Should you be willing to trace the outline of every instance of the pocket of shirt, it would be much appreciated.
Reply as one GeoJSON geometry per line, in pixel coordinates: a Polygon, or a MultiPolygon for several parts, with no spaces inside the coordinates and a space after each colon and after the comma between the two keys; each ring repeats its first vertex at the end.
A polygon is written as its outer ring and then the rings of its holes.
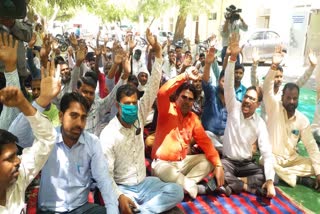
{"type": "Polygon", "coordinates": [[[84,167],[83,165],[79,164],[75,164],[74,169],[74,183],[77,185],[81,186],[85,186],[89,185],[90,182],[88,177],[90,177],[87,175],[90,175],[88,167],[84,167]]]}

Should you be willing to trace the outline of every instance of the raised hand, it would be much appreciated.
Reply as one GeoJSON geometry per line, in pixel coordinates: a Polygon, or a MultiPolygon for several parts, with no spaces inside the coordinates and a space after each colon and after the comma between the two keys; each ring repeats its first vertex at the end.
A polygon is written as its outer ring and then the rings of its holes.
{"type": "Polygon", "coordinates": [[[35,32],[34,34],[33,32],[32,37],[28,44],[28,47],[32,49],[34,46],[36,42],[37,38],[37,36],[35,32]]]}
{"type": "Polygon", "coordinates": [[[157,58],[161,58],[162,56],[162,50],[161,45],[157,42],[157,38],[153,35],[152,34],[149,28],[147,28],[146,33],[146,37],[148,42],[152,47],[153,50],[155,50],[155,54],[157,58]]]}
{"type": "Polygon", "coordinates": [[[312,49],[309,50],[308,58],[311,66],[314,67],[317,65],[317,58],[316,54],[312,51],[312,49]]]}
{"type": "Polygon", "coordinates": [[[107,50],[106,46],[102,46],[101,49],[101,53],[102,55],[106,55],[107,54],[107,50]]]}
{"type": "Polygon", "coordinates": [[[197,69],[193,66],[189,67],[185,72],[185,73],[190,80],[198,80],[199,76],[199,73],[197,69]]]}
{"type": "Polygon", "coordinates": [[[72,47],[76,48],[78,45],[78,41],[75,35],[73,34],[75,33],[71,33],[69,37],[69,40],[72,46],[72,47]]]}
{"type": "Polygon", "coordinates": [[[272,60],[272,64],[277,65],[279,65],[283,59],[282,47],[280,46],[276,46],[275,48],[275,52],[274,52],[272,60]]]}
{"type": "Polygon", "coordinates": [[[184,67],[188,67],[192,65],[192,57],[188,55],[188,57],[187,55],[184,59],[183,64],[184,67]]]}
{"type": "Polygon", "coordinates": [[[9,107],[19,107],[17,108],[23,107],[24,104],[26,100],[22,92],[19,88],[11,86],[7,86],[9,87],[6,87],[1,90],[0,91],[0,102],[9,107]]]}
{"type": "Polygon", "coordinates": [[[130,37],[128,42],[130,50],[133,50],[136,46],[137,45],[136,41],[135,41],[131,38],[130,37]]]}
{"type": "Polygon", "coordinates": [[[131,56],[128,55],[130,54],[127,54],[123,57],[122,66],[124,73],[122,75],[122,79],[127,79],[129,76],[131,72],[131,56]]]}
{"type": "Polygon", "coordinates": [[[76,65],[79,67],[82,63],[84,60],[87,53],[87,50],[85,46],[81,46],[76,52],[76,65]]]}
{"type": "Polygon", "coordinates": [[[95,56],[101,56],[101,54],[102,52],[100,47],[98,47],[94,49],[93,48],[95,56]]]}
{"type": "Polygon", "coordinates": [[[56,39],[52,39],[51,44],[52,49],[55,53],[59,48],[59,44],[57,40],[56,39]]]}
{"type": "Polygon", "coordinates": [[[123,54],[121,52],[117,52],[119,53],[116,53],[114,59],[114,63],[118,65],[122,63],[123,58],[123,54]]]}
{"type": "Polygon", "coordinates": [[[255,64],[259,63],[260,56],[259,55],[259,51],[255,46],[253,49],[252,56],[253,64],[255,64]]]}
{"type": "Polygon", "coordinates": [[[48,34],[46,34],[43,39],[42,48],[41,46],[40,55],[41,58],[44,57],[48,58],[48,56],[51,50],[50,37],[50,35],[48,34]]]}
{"type": "Polygon", "coordinates": [[[230,51],[231,56],[238,57],[236,56],[240,53],[241,49],[239,46],[240,37],[239,33],[232,33],[229,40],[229,45],[230,51]]]}
{"type": "Polygon", "coordinates": [[[60,65],[57,66],[57,69],[55,69],[55,64],[53,59],[51,62],[47,62],[47,68],[46,70],[43,66],[41,69],[41,83],[40,88],[41,88],[40,92],[40,96],[37,98],[37,102],[40,106],[45,107],[50,103],[52,99],[56,97],[59,93],[61,89],[61,81],[59,75],[55,75],[56,72],[60,74],[60,65]]]}
{"type": "Polygon", "coordinates": [[[215,58],[215,51],[216,51],[214,47],[213,46],[208,49],[210,50],[207,50],[205,61],[206,64],[212,64],[214,62],[215,58]]]}
{"type": "Polygon", "coordinates": [[[11,72],[15,70],[16,69],[17,59],[17,55],[18,41],[13,39],[12,35],[10,35],[6,32],[3,32],[0,36],[0,61],[2,61],[4,63],[6,72],[11,72]]]}

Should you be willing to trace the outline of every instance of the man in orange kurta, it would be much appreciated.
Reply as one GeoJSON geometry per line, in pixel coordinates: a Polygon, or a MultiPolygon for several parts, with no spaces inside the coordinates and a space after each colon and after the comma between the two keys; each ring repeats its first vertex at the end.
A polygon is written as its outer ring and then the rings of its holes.
{"type": "MultiPolygon", "coordinates": [[[[224,174],[219,155],[211,141],[206,134],[198,116],[191,111],[194,100],[196,100],[196,92],[194,86],[185,81],[190,79],[195,80],[199,78],[197,70],[192,66],[187,72],[183,73],[168,81],[161,87],[158,93],[158,115],[157,128],[155,138],[155,143],[152,150],[152,155],[153,161],[152,165],[153,173],[165,182],[175,182],[183,186],[184,190],[193,198],[200,194],[206,193],[204,185],[196,185],[213,170],[216,181],[218,186],[222,186],[224,182],[224,174]],[[192,137],[206,154],[191,155],[187,155],[192,137]],[[175,91],[175,102],[170,102],[170,97],[175,91]]],[[[205,69],[210,69],[210,64],[205,66],[205,69]]]]}

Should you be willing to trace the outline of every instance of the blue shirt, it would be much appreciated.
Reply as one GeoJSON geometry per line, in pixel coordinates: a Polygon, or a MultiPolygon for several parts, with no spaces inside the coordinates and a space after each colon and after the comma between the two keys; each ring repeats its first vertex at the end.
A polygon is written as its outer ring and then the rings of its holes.
{"type": "Polygon", "coordinates": [[[236,90],[235,88],[236,98],[236,99],[241,102],[242,102],[244,96],[246,92],[247,88],[241,84],[240,85],[236,90]]]}
{"type": "Polygon", "coordinates": [[[227,112],[226,107],[224,107],[219,97],[218,96],[218,87],[213,86],[208,82],[202,81],[202,87],[204,92],[205,98],[205,102],[204,106],[201,121],[202,119],[202,124],[205,130],[208,130],[215,134],[220,136],[224,134],[225,126],[226,128],[227,112]]]}
{"type": "Polygon", "coordinates": [[[39,208],[56,212],[64,212],[71,211],[87,203],[89,190],[90,190],[91,178],[95,179],[97,185],[101,192],[107,209],[107,213],[119,213],[118,206],[118,199],[112,186],[113,181],[108,172],[108,165],[107,161],[103,155],[98,137],[85,131],[81,135],[77,143],[70,148],[64,144],[61,132],[60,127],[56,128],[58,134],[54,148],[42,170],[39,197],[39,208]]]}

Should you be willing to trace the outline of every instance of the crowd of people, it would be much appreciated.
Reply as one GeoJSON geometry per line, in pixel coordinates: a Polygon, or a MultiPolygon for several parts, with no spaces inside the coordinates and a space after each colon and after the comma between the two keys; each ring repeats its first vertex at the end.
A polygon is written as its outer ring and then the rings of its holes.
{"type": "Polygon", "coordinates": [[[32,26],[18,20],[0,18],[0,24],[7,27],[0,30],[0,102],[2,106],[0,112],[0,213],[22,213],[25,208],[26,189],[37,179],[40,186],[38,195],[37,212],[42,214],[61,213],[161,213],[175,210],[186,194],[195,199],[197,195],[218,193],[226,197],[245,191],[262,197],[273,198],[276,194],[275,187],[280,179],[292,187],[302,183],[320,192],[320,154],[318,145],[320,136],[320,71],[314,52],[309,54],[310,66],[296,82],[288,82],[282,87],[284,69],[280,65],[283,58],[281,47],[276,47],[271,66],[262,84],[256,79],[259,57],[255,51],[251,72],[252,86],[247,87],[241,82],[246,68],[239,63],[238,55],[241,51],[239,29],[247,30],[248,26],[241,17],[236,20],[226,17],[221,33],[224,49],[223,65],[221,71],[215,56],[214,37],[209,50],[197,57],[178,46],[173,48],[169,41],[160,44],[150,30],[146,29],[147,48],[143,51],[129,34],[123,43],[114,40],[112,48],[107,45],[108,37],[103,45],[99,45],[99,35],[96,47],[87,47],[78,32],[69,36],[71,46],[62,54],[56,40],[49,35],[41,35],[41,25],[32,26]],[[297,110],[300,89],[314,72],[316,73],[317,95],[316,110],[312,126],[305,115],[297,110]],[[89,192],[102,196],[103,203],[88,203],[89,192]],[[310,157],[302,157],[296,150],[299,140],[305,147],[310,157]],[[150,172],[146,168],[145,159],[152,160],[150,172]],[[256,111],[261,105],[261,114],[256,111]],[[259,159],[254,158],[258,152],[259,159]]]}

